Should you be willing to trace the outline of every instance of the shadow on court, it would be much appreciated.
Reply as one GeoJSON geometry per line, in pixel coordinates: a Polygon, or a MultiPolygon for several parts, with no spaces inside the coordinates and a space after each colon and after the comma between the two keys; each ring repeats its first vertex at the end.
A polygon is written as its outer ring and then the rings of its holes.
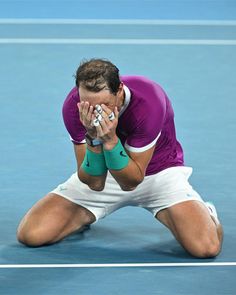
{"type": "MultiPolygon", "coordinates": [[[[83,233],[76,233],[70,236],[59,243],[45,247],[33,248],[29,248],[18,243],[14,243],[1,247],[1,263],[12,264],[83,264],[127,263],[180,262],[197,262],[202,259],[197,259],[189,255],[185,251],[166,230],[157,226],[155,230],[151,227],[140,227],[140,233],[132,226],[128,227],[123,230],[103,225],[95,225],[83,233]]],[[[213,261],[213,259],[203,259],[203,261],[213,261]]]]}

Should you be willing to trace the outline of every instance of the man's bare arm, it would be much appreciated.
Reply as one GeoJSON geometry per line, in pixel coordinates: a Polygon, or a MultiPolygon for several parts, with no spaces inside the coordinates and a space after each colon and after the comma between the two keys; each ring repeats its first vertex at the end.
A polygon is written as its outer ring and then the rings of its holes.
{"type": "MultiPolygon", "coordinates": [[[[84,159],[86,150],[86,144],[82,144],[78,145],[74,145],[74,149],[77,162],[77,170],[78,176],[81,181],[89,186],[91,190],[100,191],[104,189],[107,174],[106,174],[99,176],[93,176],[86,173],[81,167],[81,165],[84,159]]],[[[93,150],[98,152],[100,147],[94,147],[93,150]]],[[[92,147],[87,147],[90,148],[92,147]]]]}

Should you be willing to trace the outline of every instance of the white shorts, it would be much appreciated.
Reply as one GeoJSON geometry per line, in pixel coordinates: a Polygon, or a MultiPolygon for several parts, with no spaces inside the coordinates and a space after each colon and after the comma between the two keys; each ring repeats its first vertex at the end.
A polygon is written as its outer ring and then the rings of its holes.
{"type": "Polygon", "coordinates": [[[51,192],[61,196],[91,211],[96,216],[96,221],[107,216],[120,208],[127,206],[135,206],[145,208],[155,216],[159,211],[185,201],[196,200],[205,203],[200,196],[192,187],[189,183],[188,180],[192,172],[192,168],[180,166],[166,169],[154,175],[146,176],[141,184],[134,191],[122,191],[120,187],[110,173],[108,173],[104,190],[102,191],[94,191],[80,181],[76,173],[73,174],[66,182],[61,184],[51,192]]]}

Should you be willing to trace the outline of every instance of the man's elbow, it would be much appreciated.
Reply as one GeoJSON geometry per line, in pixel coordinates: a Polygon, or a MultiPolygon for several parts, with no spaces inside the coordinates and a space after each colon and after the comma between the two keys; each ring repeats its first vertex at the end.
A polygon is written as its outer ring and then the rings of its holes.
{"type": "Polygon", "coordinates": [[[120,186],[123,192],[124,191],[132,191],[136,189],[136,187],[132,186],[134,187],[128,186],[120,186]]]}
{"type": "Polygon", "coordinates": [[[103,191],[105,186],[105,183],[102,181],[98,180],[88,181],[88,178],[83,176],[85,175],[79,171],[78,172],[77,174],[80,181],[85,184],[88,185],[89,188],[94,191],[103,191]]]}
{"type": "Polygon", "coordinates": [[[90,184],[88,185],[91,190],[96,191],[103,191],[105,186],[100,184],[101,183],[92,183],[94,184],[90,184]]]}
{"type": "Polygon", "coordinates": [[[142,178],[142,179],[134,181],[134,182],[128,184],[124,184],[120,185],[121,189],[124,191],[132,191],[136,189],[138,185],[140,185],[142,182],[144,178],[142,178]]]}

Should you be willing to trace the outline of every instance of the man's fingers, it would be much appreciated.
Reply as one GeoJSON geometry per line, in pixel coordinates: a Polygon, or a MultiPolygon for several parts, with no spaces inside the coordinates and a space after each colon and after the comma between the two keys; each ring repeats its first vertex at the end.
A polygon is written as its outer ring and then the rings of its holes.
{"type": "Polygon", "coordinates": [[[108,114],[112,111],[104,104],[101,105],[101,106],[103,110],[104,111],[108,114]]]}
{"type": "Polygon", "coordinates": [[[103,113],[103,110],[101,106],[100,105],[96,105],[95,108],[98,113],[101,114],[103,113]]]}
{"type": "Polygon", "coordinates": [[[91,122],[93,113],[93,106],[89,106],[87,117],[88,121],[91,122]]]}
{"type": "Polygon", "coordinates": [[[116,106],[114,112],[115,112],[115,116],[118,120],[119,114],[119,112],[117,106],[116,106]]]}
{"type": "Polygon", "coordinates": [[[116,118],[118,118],[118,114],[119,114],[117,107],[116,106],[114,112],[107,107],[106,105],[102,104],[102,108],[108,117],[110,121],[112,121],[116,118]]]}
{"type": "Polygon", "coordinates": [[[110,121],[113,121],[115,118],[114,112],[111,112],[108,117],[110,121]]]}
{"type": "Polygon", "coordinates": [[[81,102],[77,104],[79,111],[81,121],[86,125],[91,125],[91,120],[94,108],[92,108],[94,107],[88,104],[90,103],[86,102],[81,102]]]}
{"type": "Polygon", "coordinates": [[[110,130],[109,128],[109,124],[110,122],[106,120],[108,119],[102,119],[104,120],[100,121],[100,125],[102,129],[103,135],[106,134],[108,134],[110,130]]]}
{"type": "Polygon", "coordinates": [[[77,104],[77,105],[79,109],[79,113],[82,115],[84,111],[84,102],[81,102],[77,104]]]}
{"type": "Polygon", "coordinates": [[[102,138],[104,134],[103,133],[102,126],[100,125],[101,123],[100,121],[99,123],[96,127],[97,135],[98,138],[102,138]]]}
{"type": "Polygon", "coordinates": [[[89,104],[86,100],[84,103],[83,112],[85,116],[87,116],[89,109],[89,104]]]}
{"type": "Polygon", "coordinates": [[[80,113],[81,113],[82,108],[81,103],[77,103],[77,106],[80,113]]]}

